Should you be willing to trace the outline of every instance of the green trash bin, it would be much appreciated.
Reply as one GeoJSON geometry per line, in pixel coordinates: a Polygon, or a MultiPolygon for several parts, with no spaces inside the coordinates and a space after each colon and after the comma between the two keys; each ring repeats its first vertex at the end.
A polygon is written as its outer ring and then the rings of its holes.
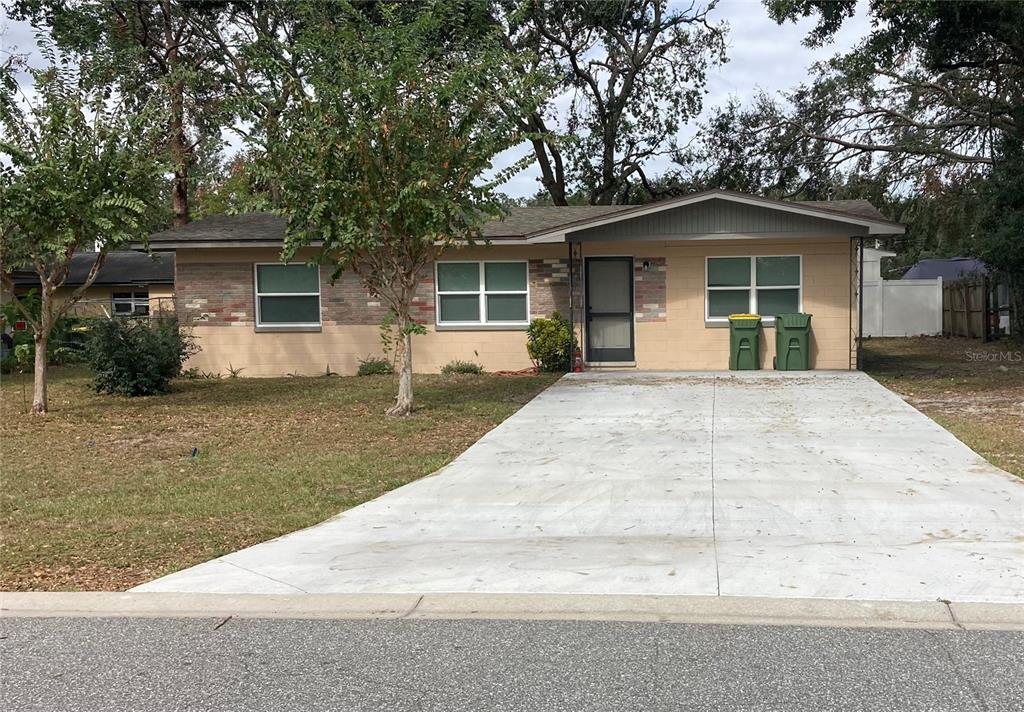
{"type": "Polygon", "coordinates": [[[749,314],[733,314],[728,317],[730,328],[730,345],[729,366],[730,370],[755,370],[760,368],[759,347],[759,339],[761,316],[749,314]]]}
{"type": "Polygon", "coordinates": [[[775,320],[776,336],[776,349],[775,366],[776,370],[792,371],[809,369],[809,337],[811,314],[799,313],[777,315],[775,320]]]}

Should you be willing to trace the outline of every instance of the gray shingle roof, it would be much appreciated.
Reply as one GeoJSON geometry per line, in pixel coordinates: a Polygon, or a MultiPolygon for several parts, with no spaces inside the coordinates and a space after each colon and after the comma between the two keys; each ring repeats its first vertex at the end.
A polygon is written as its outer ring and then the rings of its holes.
{"type": "MultiPolygon", "coordinates": [[[[93,284],[98,286],[110,285],[174,284],[174,255],[150,255],[139,252],[109,252],[93,284]]],[[[79,253],[72,257],[70,272],[64,286],[74,287],[81,285],[87,277],[96,259],[96,253],[79,253]]],[[[39,285],[38,276],[32,270],[20,270],[12,273],[12,279],[16,285],[23,286],[39,285]]]]}
{"type": "Polygon", "coordinates": [[[605,216],[637,207],[633,205],[589,205],[585,206],[545,206],[512,208],[504,220],[488,222],[483,229],[484,236],[490,239],[520,239],[529,234],[553,229],[566,224],[605,216]]]}
{"type": "MultiPolygon", "coordinates": [[[[150,244],[157,249],[163,244],[178,243],[255,242],[274,242],[282,240],[285,224],[285,219],[268,213],[244,213],[235,215],[216,215],[197,220],[185,226],[156,233],[150,237],[150,244]]],[[[484,237],[493,241],[520,240],[530,235],[555,230],[564,226],[581,224],[587,221],[644,208],[639,205],[589,205],[585,206],[545,206],[512,208],[503,219],[489,222],[483,228],[484,237]]],[[[840,200],[836,201],[792,201],[796,204],[837,214],[866,219],[888,221],[885,217],[866,200],[840,200]]],[[[707,191],[711,193],[729,194],[729,191],[707,191]]]]}
{"type": "Polygon", "coordinates": [[[270,213],[251,212],[232,215],[221,214],[210,216],[193,221],[187,225],[155,233],[150,236],[150,244],[155,247],[164,242],[181,242],[185,241],[208,242],[234,241],[247,242],[274,241],[282,240],[285,226],[285,219],[270,213]]]}
{"type": "Polygon", "coordinates": [[[809,201],[794,201],[799,204],[843,214],[875,220],[881,220],[888,221],[889,219],[867,200],[861,199],[853,199],[851,200],[809,201]]]}

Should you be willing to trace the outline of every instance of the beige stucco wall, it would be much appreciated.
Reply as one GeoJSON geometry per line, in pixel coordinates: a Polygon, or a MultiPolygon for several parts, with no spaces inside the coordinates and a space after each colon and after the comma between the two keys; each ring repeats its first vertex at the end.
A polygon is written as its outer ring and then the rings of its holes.
{"type": "MultiPolygon", "coordinates": [[[[640,258],[665,257],[667,269],[665,320],[635,323],[636,365],[638,369],[715,370],[728,368],[728,328],[704,325],[705,256],[798,255],[803,257],[803,310],[812,314],[811,366],[820,369],[850,369],[854,335],[851,330],[853,265],[849,238],[824,237],[815,239],[589,243],[584,244],[584,256],[629,255],[640,258]]],[[[354,373],[360,359],[381,353],[378,327],[324,324],[321,332],[257,333],[251,323],[228,325],[193,325],[202,350],[186,364],[204,371],[227,373],[228,366],[245,369],[244,376],[317,375],[327,369],[344,374],[354,373]]],[[[417,372],[436,372],[453,358],[481,362],[488,371],[522,369],[531,365],[525,350],[525,331],[437,331],[429,324],[427,335],[414,337],[414,364],[417,372]]],[[[518,259],[568,256],[566,244],[475,247],[452,252],[452,259],[518,259]]],[[[213,250],[180,250],[176,256],[179,270],[194,262],[276,261],[278,252],[272,249],[221,249],[213,250]]],[[[774,329],[762,330],[762,367],[771,368],[774,354],[774,329]]]]}

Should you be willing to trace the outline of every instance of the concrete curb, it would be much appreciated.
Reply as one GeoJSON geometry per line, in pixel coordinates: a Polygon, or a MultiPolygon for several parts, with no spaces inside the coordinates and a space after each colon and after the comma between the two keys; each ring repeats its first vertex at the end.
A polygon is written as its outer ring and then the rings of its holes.
{"type": "Polygon", "coordinates": [[[300,595],[232,594],[60,592],[23,593],[0,593],[0,615],[7,617],[89,617],[216,618],[232,616],[241,618],[430,620],[491,619],[615,621],[753,625],[785,625],[872,628],[917,628],[963,630],[1024,630],[1024,604],[879,601],[729,597],[544,594],[479,594],[457,593],[398,594],[312,594],[300,595]]]}

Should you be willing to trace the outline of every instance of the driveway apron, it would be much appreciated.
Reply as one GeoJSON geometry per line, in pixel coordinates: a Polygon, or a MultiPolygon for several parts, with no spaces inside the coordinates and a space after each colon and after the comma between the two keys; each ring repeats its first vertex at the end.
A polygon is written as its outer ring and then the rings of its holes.
{"type": "Polygon", "coordinates": [[[439,472],[314,526],[144,584],[137,591],[256,593],[461,592],[706,595],[1024,602],[1024,483],[984,461],[945,430],[861,372],[644,373],[571,374],[533,400],[439,472]]]}

